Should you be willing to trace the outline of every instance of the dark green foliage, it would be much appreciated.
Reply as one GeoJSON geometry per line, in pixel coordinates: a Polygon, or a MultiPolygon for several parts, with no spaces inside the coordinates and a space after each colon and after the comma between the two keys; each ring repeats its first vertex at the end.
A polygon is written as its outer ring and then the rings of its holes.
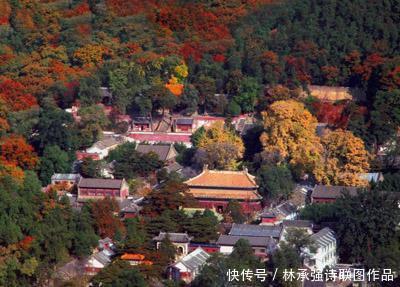
{"type": "Polygon", "coordinates": [[[58,145],[62,150],[67,151],[75,150],[79,144],[77,138],[77,131],[74,124],[72,116],[64,111],[58,108],[47,107],[41,111],[39,117],[39,121],[35,128],[35,132],[32,137],[31,141],[38,151],[42,151],[46,146],[51,145],[58,145]]]}
{"type": "Polygon", "coordinates": [[[191,136],[191,141],[194,147],[197,147],[199,140],[203,137],[203,133],[204,135],[206,131],[204,127],[202,126],[194,132],[191,136]]]}
{"type": "Polygon", "coordinates": [[[139,249],[145,245],[149,239],[149,237],[145,228],[145,224],[143,220],[135,218],[131,219],[128,219],[124,222],[126,230],[126,236],[123,243],[124,244],[124,248],[130,250],[135,250],[139,249]]]}
{"type": "Polygon", "coordinates": [[[301,210],[300,214],[300,218],[306,220],[310,220],[318,224],[322,223],[323,222],[331,222],[336,220],[337,218],[337,205],[334,203],[327,203],[325,204],[314,204],[308,205],[303,209],[301,210]]]}
{"type": "Polygon", "coordinates": [[[128,142],[123,144],[122,144],[110,151],[106,159],[107,161],[108,162],[117,161],[122,161],[126,158],[130,156],[131,154],[135,153],[136,149],[136,144],[134,143],[128,142]]]}
{"type": "Polygon", "coordinates": [[[80,168],[80,173],[83,177],[90,178],[100,178],[101,176],[101,161],[94,160],[91,158],[84,158],[80,164],[79,170],[80,168]]]}
{"type": "Polygon", "coordinates": [[[206,243],[212,240],[216,240],[218,236],[217,232],[218,226],[218,220],[216,216],[210,210],[206,209],[203,213],[197,211],[192,217],[187,219],[187,223],[185,229],[190,235],[194,237],[193,242],[204,242],[206,243]]]}
{"type": "Polygon", "coordinates": [[[127,142],[121,145],[116,148],[109,153],[107,160],[109,162],[115,161],[114,166],[114,177],[119,178],[131,179],[139,176],[147,176],[154,172],[158,169],[162,167],[162,164],[157,155],[158,154],[152,153],[143,154],[136,151],[136,144],[127,142]]]}
{"type": "Polygon", "coordinates": [[[272,200],[287,200],[293,191],[295,186],[291,172],[286,166],[282,165],[277,166],[263,165],[258,171],[258,179],[260,190],[264,196],[272,200]]]}
{"type": "Polygon", "coordinates": [[[339,238],[339,257],[348,262],[365,262],[368,266],[372,254],[373,255],[380,250],[380,252],[392,244],[396,240],[397,226],[400,221],[400,211],[398,207],[398,201],[393,197],[390,194],[376,190],[364,191],[355,197],[345,196],[345,198],[338,200],[338,210],[339,210],[337,226],[337,230],[339,238]]]}
{"type": "Polygon", "coordinates": [[[178,181],[170,180],[163,183],[160,188],[154,189],[146,196],[146,200],[143,211],[145,214],[152,215],[157,214],[159,215],[166,211],[172,211],[177,210],[181,207],[195,204],[195,201],[192,196],[188,192],[188,186],[178,181]]]}
{"type": "Polygon", "coordinates": [[[387,191],[390,192],[400,192],[400,171],[393,173],[388,173],[384,175],[384,180],[378,184],[378,188],[381,190],[387,191]]]}
{"type": "Polygon", "coordinates": [[[72,253],[77,256],[83,258],[81,257],[89,256],[92,252],[93,248],[98,244],[99,237],[95,234],[94,226],[94,222],[88,209],[84,207],[81,212],[73,214],[73,221],[75,233],[72,242],[72,253]]]}
{"type": "Polygon", "coordinates": [[[50,183],[51,176],[55,173],[66,173],[70,172],[71,168],[71,162],[67,153],[59,148],[57,145],[53,145],[51,146],[46,146],[43,152],[43,155],[40,160],[39,174],[43,185],[50,183]]]}
{"type": "Polygon", "coordinates": [[[396,134],[397,130],[400,125],[400,90],[394,90],[392,91],[380,91],[376,94],[375,99],[373,106],[373,110],[371,114],[371,119],[373,127],[371,131],[375,136],[378,144],[384,144],[396,134]]]}
{"type": "Polygon", "coordinates": [[[232,219],[234,223],[238,223],[240,224],[245,222],[246,221],[246,217],[243,212],[242,208],[239,202],[234,200],[230,200],[226,208],[224,213],[232,219]]]}
{"type": "Polygon", "coordinates": [[[199,100],[199,93],[196,88],[192,85],[186,85],[184,89],[183,94],[180,96],[178,105],[177,107],[182,113],[186,115],[190,115],[197,111],[199,100]]]}
{"type": "Polygon", "coordinates": [[[173,263],[175,259],[175,256],[177,252],[176,248],[172,243],[170,239],[168,233],[167,236],[160,242],[159,249],[159,253],[161,254],[163,262],[164,260],[166,264],[167,265],[173,263]]]}
{"type": "MultiPolygon", "coordinates": [[[[247,240],[241,239],[235,243],[233,252],[227,257],[219,254],[213,254],[208,261],[209,264],[205,265],[198,277],[196,277],[192,284],[193,287],[200,287],[205,286],[214,287],[227,286],[228,278],[228,271],[236,269],[240,272],[244,269],[256,270],[257,269],[265,268],[264,266],[255,255],[247,240]]],[[[253,280],[251,286],[264,286],[261,282],[257,280],[253,280]]],[[[235,286],[248,286],[248,282],[242,281],[240,282],[235,282],[235,286]]]]}
{"type": "Polygon", "coordinates": [[[292,287],[298,286],[298,282],[294,281],[294,282],[283,281],[283,271],[291,269],[296,270],[302,267],[302,260],[295,248],[292,247],[286,244],[282,244],[278,250],[272,255],[270,262],[268,262],[268,266],[274,273],[277,268],[278,272],[276,276],[276,281],[272,282],[273,286],[277,286],[292,287]]]}
{"type": "Polygon", "coordinates": [[[80,101],[80,103],[84,106],[88,106],[99,103],[102,100],[100,92],[100,83],[99,79],[95,76],[84,78],[80,80],[78,92],[78,97],[80,101]]]}
{"type": "Polygon", "coordinates": [[[27,138],[30,137],[33,131],[35,126],[38,124],[39,120],[39,109],[37,108],[33,108],[31,109],[17,112],[13,112],[8,115],[8,120],[10,124],[11,130],[14,133],[19,134],[27,138]]]}
{"type": "Polygon", "coordinates": [[[246,132],[243,136],[243,141],[245,148],[245,152],[244,157],[246,160],[253,161],[256,154],[261,152],[262,151],[262,147],[261,143],[259,139],[264,129],[262,125],[256,125],[247,130],[246,132]]]}
{"type": "Polygon", "coordinates": [[[140,272],[136,269],[131,267],[128,262],[118,260],[100,271],[97,275],[92,278],[91,282],[94,286],[98,287],[102,286],[107,287],[128,287],[133,286],[142,287],[146,287],[148,286],[140,272]]]}
{"type": "Polygon", "coordinates": [[[286,230],[285,235],[285,242],[283,243],[294,249],[300,257],[303,257],[302,251],[306,248],[313,254],[316,250],[315,242],[311,239],[309,234],[305,230],[297,228],[290,228],[286,230]]]}

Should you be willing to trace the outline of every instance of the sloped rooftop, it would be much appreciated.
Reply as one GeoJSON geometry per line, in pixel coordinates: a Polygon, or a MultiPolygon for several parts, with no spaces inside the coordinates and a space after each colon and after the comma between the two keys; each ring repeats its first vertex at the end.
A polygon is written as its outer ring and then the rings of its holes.
{"type": "Polygon", "coordinates": [[[185,183],[191,187],[217,187],[237,189],[240,188],[252,189],[256,189],[258,186],[253,175],[249,174],[246,170],[242,171],[228,171],[212,170],[204,169],[200,174],[192,178],[185,182],[185,183]]]}
{"type": "Polygon", "coordinates": [[[193,270],[191,271],[197,270],[206,263],[206,262],[210,256],[209,254],[200,247],[198,247],[198,248],[184,257],[178,262],[173,265],[175,265],[180,262],[185,265],[188,269],[193,270]]]}
{"type": "Polygon", "coordinates": [[[228,235],[239,236],[264,237],[268,237],[279,238],[280,234],[281,234],[282,228],[281,226],[270,226],[264,225],[244,224],[233,224],[231,229],[228,235]]]}

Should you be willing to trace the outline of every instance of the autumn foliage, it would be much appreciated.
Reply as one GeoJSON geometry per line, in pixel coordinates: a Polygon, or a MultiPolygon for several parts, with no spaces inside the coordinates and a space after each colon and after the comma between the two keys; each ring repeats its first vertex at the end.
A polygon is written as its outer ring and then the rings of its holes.
{"type": "Polygon", "coordinates": [[[365,148],[364,143],[361,139],[353,135],[351,131],[338,130],[326,134],[322,139],[322,144],[324,147],[323,161],[322,165],[324,171],[322,176],[317,176],[317,180],[325,184],[331,185],[360,186],[367,185],[367,181],[360,178],[360,174],[368,172],[369,168],[369,155],[365,148]]]}
{"type": "Polygon", "coordinates": [[[339,104],[335,104],[328,102],[316,102],[311,105],[315,111],[316,116],[319,122],[323,123],[327,123],[329,126],[339,128],[346,128],[349,118],[345,111],[346,105],[343,103],[339,104]]]}
{"type": "Polygon", "coordinates": [[[0,77],[0,98],[5,102],[7,107],[12,111],[18,111],[28,109],[32,107],[37,105],[37,101],[31,94],[27,93],[25,86],[18,82],[8,78],[0,77]]]}
{"type": "Polygon", "coordinates": [[[106,197],[106,198],[91,203],[91,212],[95,220],[95,224],[97,229],[97,232],[102,238],[107,237],[114,238],[117,232],[121,235],[125,233],[125,229],[123,223],[118,219],[119,207],[117,201],[113,198],[106,197]]]}
{"type": "Polygon", "coordinates": [[[0,138],[0,162],[1,162],[7,165],[13,166],[17,166],[23,169],[32,169],[36,166],[38,162],[38,158],[34,152],[33,147],[26,143],[26,141],[23,137],[16,135],[12,135],[0,138]]]}

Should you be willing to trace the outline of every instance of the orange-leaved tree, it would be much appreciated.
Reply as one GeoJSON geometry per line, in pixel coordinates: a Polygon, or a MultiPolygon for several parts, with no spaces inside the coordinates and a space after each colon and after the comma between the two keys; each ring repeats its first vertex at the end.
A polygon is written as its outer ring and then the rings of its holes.
{"type": "Polygon", "coordinates": [[[307,110],[303,104],[294,100],[287,100],[274,102],[266,111],[262,112],[264,131],[261,136],[260,140],[264,148],[263,155],[277,163],[288,163],[299,177],[307,173],[315,174],[320,163],[322,151],[322,146],[316,133],[317,119],[307,110]]]}
{"type": "Polygon", "coordinates": [[[205,131],[200,137],[198,141],[197,147],[204,150],[206,155],[205,161],[211,168],[232,170],[237,168],[239,160],[242,158],[244,150],[244,146],[241,138],[232,131],[225,127],[223,121],[218,121],[205,131]]]}
{"type": "Polygon", "coordinates": [[[318,181],[327,184],[334,185],[357,186],[362,186],[368,184],[365,180],[360,178],[360,174],[368,172],[369,168],[369,155],[365,148],[364,142],[358,137],[354,136],[352,132],[339,129],[328,133],[324,135],[321,142],[324,148],[322,165],[323,171],[317,178],[318,181]]]}
{"type": "Polygon", "coordinates": [[[0,162],[4,165],[19,167],[23,169],[32,169],[36,166],[38,162],[38,158],[34,151],[33,147],[28,144],[25,139],[21,136],[12,134],[8,136],[4,136],[0,138],[0,162]]]}
{"type": "Polygon", "coordinates": [[[9,78],[4,77],[0,77],[0,99],[3,100],[8,109],[12,111],[18,111],[28,109],[33,106],[37,105],[36,99],[30,94],[25,91],[25,86],[18,82],[9,78]]]}

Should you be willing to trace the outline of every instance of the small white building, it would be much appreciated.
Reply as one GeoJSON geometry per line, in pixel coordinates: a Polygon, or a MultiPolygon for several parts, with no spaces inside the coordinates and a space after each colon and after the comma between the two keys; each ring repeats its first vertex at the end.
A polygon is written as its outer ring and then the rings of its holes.
{"type": "Polygon", "coordinates": [[[337,256],[336,254],[337,242],[334,231],[327,227],[310,236],[315,244],[316,250],[313,254],[306,250],[310,257],[305,260],[304,264],[311,269],[314,270],[322,271],[326,266],[330,267],[334,267],[337,263],[337,256]]]}
{"type": "Polygon", "coordinates": [[[197,248],[197,249],[185,256],[180,260],[174,264],[169,267],[168,270],[169,278],[177,281],[182,280],[189,283],[200,273],[201,269],[204,265],[210,256],[209,254],[200,247],[197,248]]]}
{"type": "Polygon", "coordinates": [[[97,154],[101,160],[102,159],[105,158],[111,150],[115,149],[117,146],[125,142],[126,140],[121,136],[106,135],[103,139],[95,143],[90,147],[86,149],[86,152],[92,154],[97,154]]]}
{"type": "Polygon", "coordinates": [[[84,266],[84,271],[86,275],[91,275],[89,276],[95,275],[102,269],[106,267],[107,265],[111,263],[112,259],[112,258],[115,254],[113,241],[109,238],[107,236],[107,238],[99,240],[98,248],[95,251],[87,260],[84,266]]]}
{"type": "Polygon", "coordinates": [[[176,259],[179,259],[185,256],[189,253],[189,245],[190,241],[194,238],[190,237],[187,233],[177,233],[167,232],[169,233],[164,232],[160,232],[158,236],[154,237],[153,239],[156,243],[156,248],[159,249],[162,242],[167,236],[171,242],[176,248],[177,252],[176,257],[176,259]]]}

